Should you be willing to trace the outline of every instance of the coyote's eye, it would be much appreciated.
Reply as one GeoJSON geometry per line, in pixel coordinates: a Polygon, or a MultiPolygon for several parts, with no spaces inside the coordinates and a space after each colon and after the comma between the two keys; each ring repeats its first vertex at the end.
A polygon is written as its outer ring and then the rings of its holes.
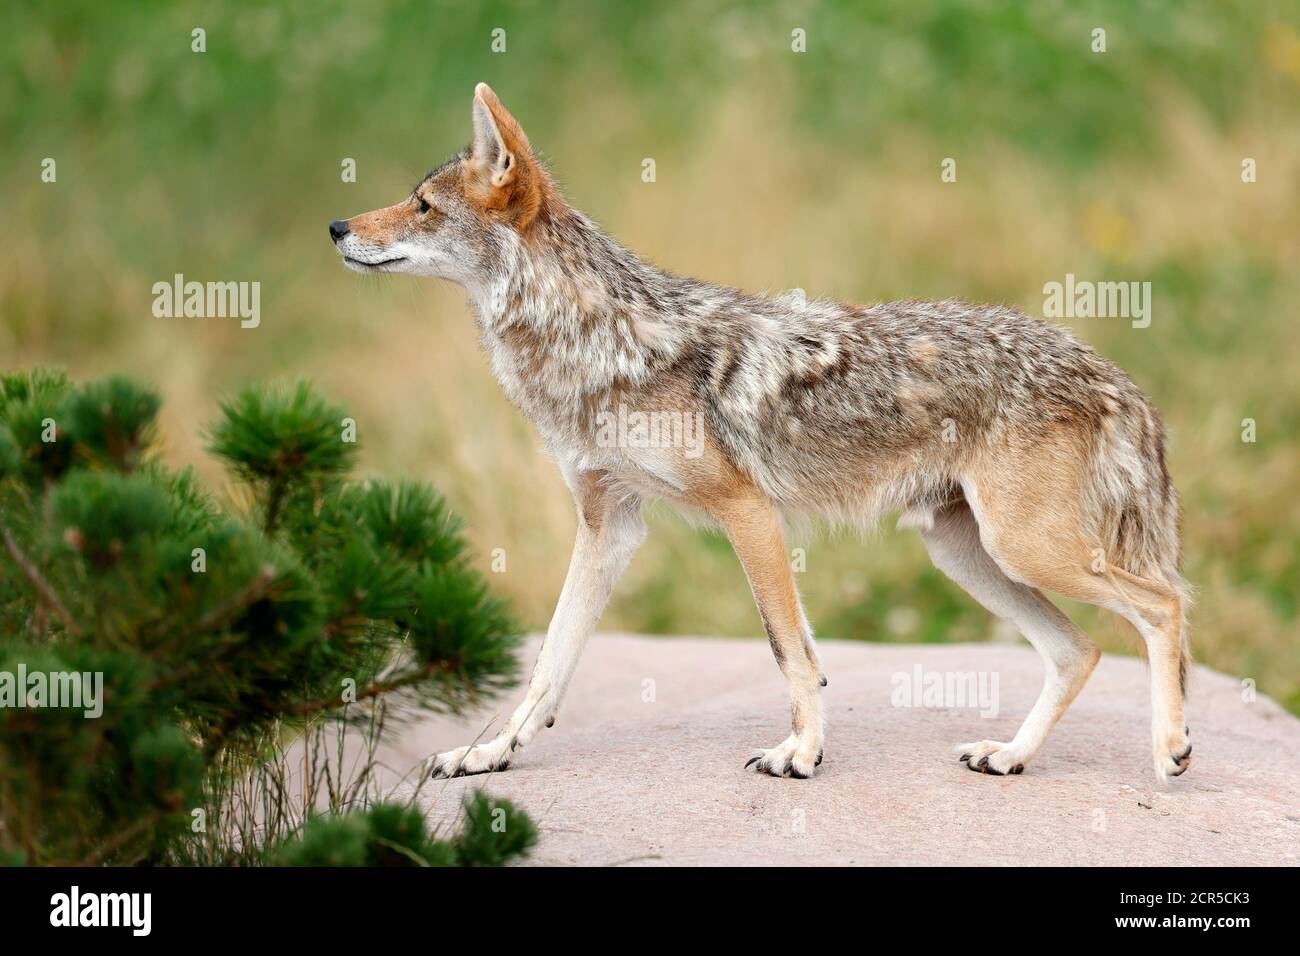
{"type": "Polygon", "coordinates": [[[428,213],[430,209],[430,206],[423,198],[417,197],[417,211],[422,215],[428,213]]]}

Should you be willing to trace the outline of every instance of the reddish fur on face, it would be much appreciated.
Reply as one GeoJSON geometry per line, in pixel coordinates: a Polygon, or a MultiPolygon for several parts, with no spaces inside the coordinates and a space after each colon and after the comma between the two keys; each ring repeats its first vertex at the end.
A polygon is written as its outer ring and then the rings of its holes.
{"type": "Polygon", "coordinates": [[[552,217],[565,208],[543,165],[539,162],[522,127],[490,88],[481,83],[475,93],[475,137],[469,149],[431,174],[417,188],[415,195],[394,205],[355,216],[348,220],[349,229],[363,242],[385,247],[424,230],[434,230],[440,225],[437,198],[449,199],[452,206],[468,209],[485,231],[495,224],[506,224],[528,238],[533,231],[529,228],[542,219],[552,217]],[[430,212],[418,212],[418,199],[429,201],[430,212]]]}
{"type": "Polygon", "coordinates": [[[417,217],[412,201],[408,199],[394,205],[358,215],[348,220],[349,229],[362,239],[380,245],[388,245],[408,234],[415,225],[417,217]]]}

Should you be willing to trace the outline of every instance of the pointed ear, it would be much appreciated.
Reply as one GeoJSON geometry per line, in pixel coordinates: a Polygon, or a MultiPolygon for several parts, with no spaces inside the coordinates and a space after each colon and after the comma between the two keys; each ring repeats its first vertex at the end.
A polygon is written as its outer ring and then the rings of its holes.
{"type": "Polygon", "coordinates": [[[487,84],[479,82],[475,91],[472,110],[474,135],[464,172],[468,196],[485,210],[506,213],[521,228],[534,218],[541,205],[544,175],[534,156],[528,139],[522,128],[487,84]]]}

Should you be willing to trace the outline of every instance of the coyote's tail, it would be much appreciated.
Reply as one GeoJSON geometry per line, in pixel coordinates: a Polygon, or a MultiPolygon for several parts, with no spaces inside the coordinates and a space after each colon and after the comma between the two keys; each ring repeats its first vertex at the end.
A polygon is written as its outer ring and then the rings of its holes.
{"type": "MultiPolygon", "coordinates": [[[[1187,616],[1194,591],[1181,572],[1180,500],[1165,463],[1165,433],[1153,409],[1145,407],[1142,415],[1130,421],[1130,430],[1116,429],[1093,452],[1094,493],[1100,498],[1098,530],[1107,566],[1114,566],[1173,595],[1177,603],[1178,630],[1181,652],[1180,679],[1185,691],[1192,661],[1187,616]]],[[[1124,583],[1112,579],[1111,584],[1121,593],[1125,593],[1124,583]]]]}

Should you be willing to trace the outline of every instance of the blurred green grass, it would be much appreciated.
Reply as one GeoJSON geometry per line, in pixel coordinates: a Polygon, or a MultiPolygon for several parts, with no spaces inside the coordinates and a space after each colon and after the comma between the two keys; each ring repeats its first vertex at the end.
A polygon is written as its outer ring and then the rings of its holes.
{"type": "MultiPolygon", "coordinates": [[[[0,365],[59,364],[81,377],[116,370],[152,378],[166,396],[165,454],[176,463],[195,462],[214,483],[222,477],[191,436],[221,398],[249,381],[309,376],[356,411],[366,469],[433,480],[465,517],[486,567],[492,548],[505,549],[508,570],[492,579],[541,628],[559,591],[573,524],[566,493],[528,426],[501,396],[480,356],[461,293],[429,281],[345,274],[325,236],[328,221],[396,201],[422,173],[466,142],[472,86],[490,81],[546,154],[568,197],[635,249],[668,268],[750,288],[790,288],[857,301],[951,296],[1009,303],[1041,315],[1042,285],[1072,272],[1081,278],[1152,280],[1156,303],[1151,329],[1101,319],[1073,321],[1078,334],[1127,368],[1160,406],[1172,433],[1171,467],[1185,499],[1186,573],[1200,589],[1192,636],[1199,659],[1257,684],[1300,713],[1300,504],[1300,384],[1294,328],[1300,295],[1300,36],[1294,2],[958,2],[689,4],[402,2],[368,5],[332,0],[283,4],[12,2],[0,47],[0,175],[5,241],[0,263],[0,365]],[[153,318],[151,285],[179,271],[192,278],[262,282],[262,327],[244,331],[231,321],[153,318]],[[958,182],[939,183],[941,158],[958,159],[958,182]],[[57,159],[58,183],[39,181],[42,158],[57,159]],[[1259,182],[1241,183],[1240,161],[1258,160],[1259,182]],[[1107,53],[1090,52],[1090,30],[1107,29],[1107,53]],[[193,28],[207,30],[207,53],[190,52],[193,28]],[[807,30],[807,53],[790,52],[793,28],[807,30]],[[657,183],[640,181],[642,158],[656,159],[657,183]],[[340,181],[343,158],[356,159],[358,182],[340,181]],[[1246,417],[1259,423],[1256,444],[1239,440],[1246,417]],[[506,53],[490,51],[492,29],[506,29],[506,53]]],[[[933,570],[914,536],[886,530],[866,541],[833,536],[808,541],[801,583],[818,633],[834,637],[929,641],[1007,639],[982,610],[933,570]]],[[[604,626],[670,633],[759,633],[743,577],[724,541],[654,509],[652,537],[621,587],[604,626]]],[[[1136,645],[1102,612],[1068,608],[1106,647],[1132,652],[1136,645]]]]}

